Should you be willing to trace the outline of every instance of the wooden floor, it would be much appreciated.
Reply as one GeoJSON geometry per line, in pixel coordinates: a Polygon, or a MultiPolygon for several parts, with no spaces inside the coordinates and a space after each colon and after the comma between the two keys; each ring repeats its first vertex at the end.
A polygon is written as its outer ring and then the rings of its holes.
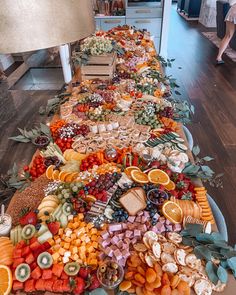
{"type": "Polygon", "coordinates": [[[188,126],[192,133],[194,138],[194,144],[198,144],[201,149],[201,155],[207,155],[212,156],[216,159],[212,164],[213,170],[219,173],[224,172],[223,182],[225,184],[223,189],[208,187],[208,192],[215,200],[221,209],[225,217],[228,228],[229,238],[231,243],[236,243],[236,63],[232,62],[229,58],[224,57],[225,65],[219,67],[215,67],[214,63],[217,52],[217,48],[206,38],[200,32],[205,29],[195,21],[189,22],[185,21],[176,11],[176,7],[174,4],[172,10],[168,51],[169,57],[176,58],[172,69],[168,69],[168,73],[173,75],[177,80],[181,86],[180,91],[184,99],[188,99],[195,107],[194,122],[188,126]]]}
{"type": "MultiPolygon", "coordinates": [[[[213,65],[217,51],[216,47],[201,34],[201,27],[195,22],[187,22],[177,14],[175,5],[173,7],[171,21],[169,41],[169,56],[176,59],[172,69],[167,71],[178,79],[181,89],[182,97],[189,100],[195,106],[195,110],[194,122],[189,127],[194,137],[194,143],[200,145],[202,155],[209,155],[214,156],[215,160],[212,166],[217,173],[224,172],[224,189],[214,189],[209,186],[209,193],[215,199],[225,216],[228,227],[230,242],[236,243],[236,128],[236,64],[225,57],[226,65],[217,68],[213,65]]],[[[31,144],[18,144],[8,140],[8,137],[17,134],[17,127],[24,127],[31,128],[35,124],[43,120],[38,114],[38,109],[40,105],[45,104],[47,100],[56,93],[52,91],[7,91],[7,87],[6,83],[0,83],[0,139],[0,173],[4,173],[13,165],[14,161],[21,164],[28,163],[35,149],[31,144]]]]}

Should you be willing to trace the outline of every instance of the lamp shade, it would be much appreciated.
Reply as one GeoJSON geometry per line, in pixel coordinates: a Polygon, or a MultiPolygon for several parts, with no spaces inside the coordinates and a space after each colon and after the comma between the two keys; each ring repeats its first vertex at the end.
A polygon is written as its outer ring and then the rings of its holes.
{"type": "Polygon", "coordinates": [[[0,0],[0,53],[17,53],[24,52],[57,46],[63,44],[70,43],[84,38],[95,32],[95,25],[92,4],[92,0],[0,0]]]}

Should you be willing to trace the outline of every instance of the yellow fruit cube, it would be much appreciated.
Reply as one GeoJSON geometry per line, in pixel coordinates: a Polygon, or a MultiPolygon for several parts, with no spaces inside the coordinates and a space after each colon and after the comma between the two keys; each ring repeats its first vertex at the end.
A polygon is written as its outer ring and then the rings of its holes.
{"type": "Polygon", "coordinates": [[[94,248],[98,248],[98,243],[97,242],[93,242],[92,245],[94,248]]]}
{"type": "Polygon", "coordinates": [[[83,213],[79,213],[77,217],[79,221],[80,220],[83,220],[84,218],[84,217],[83,213]]]}
{"type": "Polygon", "coordinates": [[[87,224],[88,229],[92,229],[94,226],[94,224],[90,222],[90,223],[87,224]]]}
{"type": "Polygon", "coordinates": [[[77,254],[78,252],[78,248],[76,247],[72,247],[72,251],[71,249],[72,254],[77,254]]]}
{"type": "Polygon", "coordinates": [[[62,236],[64,231],[61,227],[58,232],[58,235],[61,236],[62,236]]]}
{"type": "Polygon", "coordinates": [[[99,231],[95,228],[92,228],[90,232],[91,235],[97,234],[98,232],[99,231]]]}
{"type": "Polygon", "coordinates": [[[64,256],[64,253],[67,251],[63,248],[60,248],[58,252],[60,254],[58,255],[64,256]]]}
{"type": "Polygon", "coordinates": [[[52,257],[55,263],[56,262],[57,262],[60,256],[61,255],[57,252],[56,251],[53,255],[52,253],[52,257]]]}
{"type": "Polygon", "coordinates": [[[71,242],[71,238],[69,237],[65,237],[64,241],[67,243],[70,243],[71,242]]]}
{"type": "Polygon", "coordinates": [[[94,234],[94,235],[91,236],[91,241],[97,241],[98,237],[98,236],[94,234]]]}
{"type": "Polygon", "coordinates": [[[66,242],[64,245],[64,249],[65,249],[69,250],[70,246],[70,243],[66,242]]]}
{"type": "Polygon", "coordinates": [[[54,239],[51,238],[47,240],[47,241],[52,247],[55,243],[54,239]]]}
{"type": "Polygon", "coordinates": [[[71,236],[71,239],[74,240],[77,238],[76,234],[74,232],[71,236]]]}

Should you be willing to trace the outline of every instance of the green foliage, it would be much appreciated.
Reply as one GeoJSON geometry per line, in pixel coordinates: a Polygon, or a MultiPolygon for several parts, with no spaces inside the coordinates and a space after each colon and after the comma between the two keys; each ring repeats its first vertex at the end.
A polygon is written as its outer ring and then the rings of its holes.
{"type": "Polygon", "coordinates": [[[12,168],[8,170],[7,175],[6,177],[0,179],[1,183],[5,186],[6,189],[13,189],[17,190],[22,191],[31,184],[31,180],[29,171],[20,173],[16,164],[15,162],[12,168]]]}
{"type": "Polygon", "coordinates": [[[199,157],[200,152],[200,148],[197,144],[197,146],[194,146],[192,152],[195,157],[194,162],[195,163],[187,162],[183,171],[185,174],[192,178],[199,178],[204,182],[208,181],[211,186],[216,187],[223,187],[222,179],[223,173],[215,175],[215,173],[210,167],[205,164],[215,159],[209,156],[206,156],[202,158],[199,157]]]}
{"type": "Polygon", "coordinates": [[[41,135],[45,135],[49,137],[49,139],[51,139],[51,135],[50,128],[46,125],[42,123],[40,123],[40,127],[36,127],[28,131],[24,128],[25,129],[18,128],[21,134],[17,136],[10,137],[8,138],[18,142],[26,143],[31,142],[36,138],[41,135]]]}
{"type": "Polygon", "coordinates": [[[39,110],[39,114],[41,115],[45,115],[45,113],[48,117],[49,115],[59,113],[60,107],[60,106],[68,100],[71,93],[61,93],[53,98],[48,100],[47,105],[46,107],[41,106],[39,110]]]}
{"type": "Polygon", "coordinates": [[[230,269],[236,278],[236,251],[224,241],[221,235],[217,232],[212,232],[211,234],[203,233],[203,226],[196,224],[186,224],[186,228],[180,233],[183,237],[182,243],[185,245],[194,247],[194,252],[198,259],[202,259],[206,261],[206,271],[209,278],[216,285],[219,279],[222,283],[226,283],[228,279],[227,269],[230,269]]]}

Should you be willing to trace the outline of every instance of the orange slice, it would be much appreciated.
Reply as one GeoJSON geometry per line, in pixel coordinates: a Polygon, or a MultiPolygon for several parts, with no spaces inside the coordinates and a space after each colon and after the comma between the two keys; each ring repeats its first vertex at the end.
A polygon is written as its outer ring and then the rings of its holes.
{"type": "Polygon", "coordinates": [[[87,195],[85,198],[86,201],[91,202],[89,201],[94,202],[97,200],[95,196],[91,195],[87,195]]]}
{"type": "Polygon", "coordinates": [[[134,171],[132,170],[141,171],[139,167],[135,166],[132,166],[128,167],[124,170],[125,174],[129,177],[131,177],[131,172],[134,171]]]}
{"type": "Polygon", "coordinates": [[[74,180],[78,177],[79,173],[77,172],[73,172],[71,173],[65,177],[65,182],[73,182],[73,180],[74,180]]]}
{"type": "Polygon", "coordinates": [[[12,286],[12,274],[10,268],[4,265],[0,265],[0,294],[2,295],[6,295],[10,294],[12,286]]]}
{"type": "Polygon", "coordinates": [[[71,172],[62,171],[59,173],[59,180],[64,181],[65,181],[66,175],[67,177],[70,173],[71,172]]]}
{"type": "Polygon", "coordinates": [[[50,165],[47,169],[46,172],[46,176],[48,179],[52,179],[52,175],[54,171],[55,166],[54,165],[50,165]]]}
{"type": "Polygon", "coordinates": [[[59,172],[60,174],[59,170],[54,170],[52,176],[53,181],[54,180],[58,180],[59,178],[59,172]]]}
{"type": "Polygon", "coordinates": [[[131,176],[134,181],[138,183],[147,183],[149,182],[148,177],[147,175],[139,170],[132,170],[131,172],[131,176]]]}
{"type": "Polygon", "coordinates": [[[156,184],[167,185],[170,181],[168,174],[163,171],[159,169],[155,169],[151,170],[148,174],[148,178],[150,182],[156,184]]]}
{"type": "Polygon", "coordinates": [[[164,203],[162,207],[162,212],[165,217],[170,221],[173,223],[181,223],[183,218],[183,214],[182,210],[179,205],[171,201],[168,201],[164,203]]]}
{"type": "Polygon", "coordinates": [[[174,182],[173,182],[171,179],[167,185],[165,185],[165,189],[169,191],[174,190],[176,186],[174,182]]]}

